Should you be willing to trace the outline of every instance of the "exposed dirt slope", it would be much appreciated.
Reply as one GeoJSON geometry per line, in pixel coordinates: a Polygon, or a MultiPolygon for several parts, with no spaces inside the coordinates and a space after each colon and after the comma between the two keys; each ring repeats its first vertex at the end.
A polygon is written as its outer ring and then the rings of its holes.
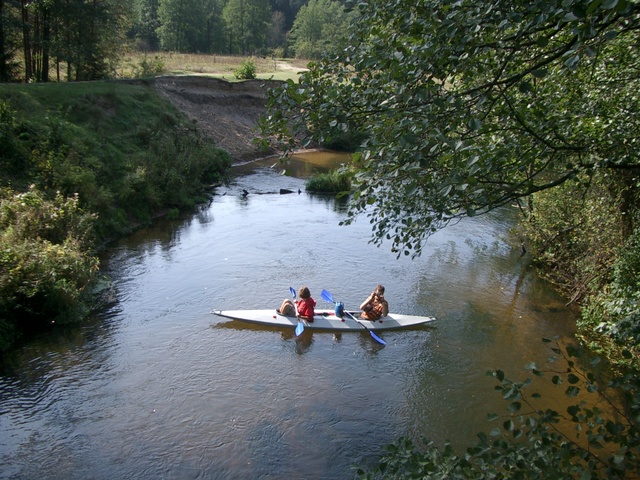
{"type": "Polygon", "coordinates": [[[199,76],[162,76],[155,79],[152,84],[179,109],[196,122],[200,129],[216,141],[218,146],[228,151],[236,162],[242,162],[265,156],[273,152],[259,151],[252,141],[257,135],[256,129],[259,117],[266,112],[266,90],[281,84],[276,81],[254,80],[239,82],[230,82],[215,78],[199,76]]]}

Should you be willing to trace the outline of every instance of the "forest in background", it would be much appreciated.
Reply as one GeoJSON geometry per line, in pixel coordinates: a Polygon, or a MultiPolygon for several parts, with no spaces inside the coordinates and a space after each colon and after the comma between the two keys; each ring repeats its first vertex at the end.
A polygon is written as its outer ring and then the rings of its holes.
{"type": "MultiPolygon", "coordinates": [[[[338,0],[165,0],[44,0],[38,1],[16,0],[0,0],[0,81],[46,82],[51,81],[84,81],[119,77],[123,55],[139,52],[167,52],[250,56],[279,58],[286,57],[316,59],[336,45],[343,36],[353,15],[338,0]]],[[[157,67],[145,59],[143,74],[157,73],[157,67]]]]}

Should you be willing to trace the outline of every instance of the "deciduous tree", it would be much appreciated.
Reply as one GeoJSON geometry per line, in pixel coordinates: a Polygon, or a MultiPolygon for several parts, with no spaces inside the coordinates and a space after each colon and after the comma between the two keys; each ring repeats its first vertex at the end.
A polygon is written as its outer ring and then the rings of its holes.
{"type": "Polygon", "coordinates": [[[347,32],[351,15],[349,15],[338,1],[330,0],[310,0],[308,4],[302,6],[296,16],[290,34],[290,43],[297,57],[309,59],[318,59],[324,54],[334,49],[347,32]]]}
{"type": "Polygon", "coordinates": [[[397,254],[419,254],[426,237],[461,217],[481,214],[563,183],[599,169],[637,173],[640,121],[640,57],[639,50],[640,4],[629,0],[543,0],[525,1],[375,0],[357,5],[360,15],[345,46],[336,56],[313,65],[309,72],[270,95],[270,114],[263,123],[265,133],[277,135],[288,148],[314,141],[325,141],[338,132],[360,130],[367,134],[359,156],[360,165],[348,221],[363,213],[370,217],[376,244],[389,240],[397,254]]]}
{"type": "Polygon", "coordinates": [[[158,14],[160,25],[158,33],[163,49],[181,52],[205,52],[218,51],[223,47],[222,36],[222,3],[215,0],[197,0],[193,1],[179,0],[163,0],[160,4],[158,14]]]}
{"type": "Polygon", "coordinates": [[[250,54],[254,53],[268,45],[268,41],[271,30],[271,10],[267,0],[229,0],[223,11],[223,16],[228,42],[228,48],[231,53],[250,54]]]}
{"type": "Polygon", "coordinates": [[[136,0],[134,3],[135,14],[134,27],[134,33],[137,39],[144,43],[145,48],[152,51],[158,50],[160,46],[160,42],[157,30],[160,25],[158,15],[158,11],[160,0],[136,0]]]}

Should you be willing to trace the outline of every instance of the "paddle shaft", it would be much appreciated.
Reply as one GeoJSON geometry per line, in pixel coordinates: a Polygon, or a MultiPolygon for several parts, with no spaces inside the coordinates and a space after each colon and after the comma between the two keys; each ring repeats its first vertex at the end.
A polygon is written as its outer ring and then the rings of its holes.
{"type": "MultiPolygon", "coordinates": [[[[349,312],[345,310],[344,312],[352,319],[355,321],[366,330],[370,333],[372,337],[382,345],[386,345],[386,342],[382,339],[376,334],[375,334],[373,330],[368,328],[353,315],[349,312]]],[[[322,298],[327,301],[335,304],[334,298],[330,292],[324,289],[321,293],[322,298]]]]}
{"type": "Polygon", "coordinates": [[[375,334],[373,330],[368,328],[361,322],[357,319],[349,312],[347,311],[346,313],[366,330],[370,333],[372,337],[382,345],[386,345],[386,342],[376,334],[375,334]]]}
{"type": "Polygon", "coordinates": [[[295,330],[296,336],[300,336],[303,333],[304,329],[304,324],[298,314],[297,303],[295,302],[296,298],[296,291],[292,288],[294,287],[289,287],[291,293],[294,300],[293,304],[296,315],[298,319],[298,323],[295,330]]]}

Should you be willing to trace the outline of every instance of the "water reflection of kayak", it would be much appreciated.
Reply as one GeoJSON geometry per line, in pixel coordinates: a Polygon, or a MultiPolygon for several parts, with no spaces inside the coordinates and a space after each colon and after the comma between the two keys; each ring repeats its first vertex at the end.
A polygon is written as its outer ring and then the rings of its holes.
{"type": "MultiPolygon", "coordinates": [[[[313,322],[303,320],[305,329],[346,331],[353,330],[386,330],[407,328],[421,325],[435,320],[435,317],[419,316],[390,313],[385,317],[375,321],[358,318],[360,312],[347,312],[356,317],[358,321],[346,315],[342,318],[336,316],[332,310],[316,310],[313,322]]],[[[281,315],[274,309],[268,310],[212,310],[213,314],[225,318],[258,324],[281,327],[288,327],[295,328],[298,324],[298,317],[281,315]]]]}

